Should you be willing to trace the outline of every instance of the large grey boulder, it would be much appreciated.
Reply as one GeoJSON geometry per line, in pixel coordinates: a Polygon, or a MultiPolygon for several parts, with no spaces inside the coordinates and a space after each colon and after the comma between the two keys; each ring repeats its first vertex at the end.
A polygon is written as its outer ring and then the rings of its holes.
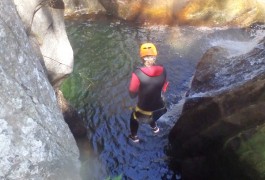
{"type": "Polygon", "coordinates": [[[72,72],[73,68],[73,51],[68,39],[65,29],[64,18],[64,2],[61,0],[14,0],[15,5],[21,19],[27,31],[28,36],[36,41],[41,50],[50,81],[55,88],[59,86],[61,82],[66,76],[72,72]]]}
{"type": "MultiPolygon", "coordinates": [[[[64,19],[64,2],[61,0],[14,0],[15,5],[20,17],[22,20],[26,30],[28,36],[33,43],[36,47],[36,48],[41,50],[41,53],[44,60],[43,67],[47,70],[47,74],[50,82],[56,91],[58,91],[59,87],[64,79],[72,72],[73,68],[73,51],[69,41],[67,35],[65,28],[64,19]]],[[[61,97],[56,97],[65,101],[58,101],[61,109],[63,111],[65,119],[68,124],[70,128],[72,133],[76,136],[85,136],[86,130],[83,124],[81,119],[77,115],[75,109],[71,108],[69,103],[68,110],[67,108],[62,109],[62,104],[68,104],[68,103],[64,98],[61,93],[61,97]],[[70,119],[67,115],[71,113],[70,119]],[[76,114],[74,116],[72,114],[76,114]]]]}
{"type": "MultiPolygon", "coordinates": [[[[18,14],[13,1],[7,0],[0,0],[0,7],[0,85],[1,83],[0,93],[0,179],[37,179],[41,180],[54,179],[58,180],[65,179],[80,179],[79,170],[80,165],[78,160],[79,154],[75,141],[67,125],[64,121],[61,113],[56,102],[56,97],[53,89],[47,78],[44,70],[41,64],[42,56],[37,46],[33,46],[26,33],[25,28],[18,14]]],[[[34,2],[30,0],[23,4],[31,5],[34,2]]],[[[47,19],[52,17],[47,14],[47,19]]],[[[29,8],[24,12],[30,12],[29,8]]],[[[58,29],[50,29],[52,30],[59,31],[58,29]]]]}
{"type": "Polygon", "coordinates": [[[250,51],[245,54],[237,56],[232,56],[227,49],[216,47],[208,50],[204,55],[198,65],[192,81],[190,91],[183,108],[183,112],[170,132],[169,136],[169,140],[172,146],[171,155],[181,163],[182,171],[182,178],[187,179],[248,179],[263,180],[265,177],[264,159],[265,139],[265,80],[265,38],[250,51]]]}

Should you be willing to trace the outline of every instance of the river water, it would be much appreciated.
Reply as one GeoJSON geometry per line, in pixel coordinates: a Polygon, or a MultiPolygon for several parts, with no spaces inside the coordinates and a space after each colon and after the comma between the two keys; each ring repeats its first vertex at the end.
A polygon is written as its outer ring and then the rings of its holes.
{"type": "MultiPolygon", "coordinates": [[[[66,20],[68,36],[74,50],[75,60],[74,71],[70,77],[65,81],[61,88],[65,96],[78,111],[86,124],[88,131],[87,139],[90,145],[88,150],[94,153],[88,153],[92,157],[85,156],[80,158],[83,162],[81,175],[85,180],[114,178],[118,176],[124,179],[134,180],[143,179],[157,180],[162,179],[181,179],[179,172],[173,172],[168,165],[169,160],[165,153],[165,148],[168,142],[167,136],[170,130],[174,125],[181,111],[182,105],[185,99],[185,93],[188,89],[197,64],[205,51],[213,46],[219,45],[236,47],[232,43],[242,44],[250,42],[253,37],[252,31],[248,29],[220,29],[196,28],[187,26],[183,27],[157,26],[141,27],[120,21],[106,18],[92,19],[84,19],[80,18],[77,20],[66,20]],[[130,142],[127,137],[130,133],[129,128],[130,109],[137,101],[129,99],[128,88],[129,82],[132,71],[141,64],[138,54],[138,49],[140,44],[148,41],[154,42],[158,49],[158,62],[164,65],[167,71],[170,84],[167,92],[165,96],[168,112],[157,121],[161,131],[156,135],[154,135],[148,125],[142,124],[139,129],[138,135],[141,140],[138,144],[130,142]]],[[[235,53],[240,53],[247,50],[251,45],[247,44],[239,48],[234,50],[235,53]]]]}

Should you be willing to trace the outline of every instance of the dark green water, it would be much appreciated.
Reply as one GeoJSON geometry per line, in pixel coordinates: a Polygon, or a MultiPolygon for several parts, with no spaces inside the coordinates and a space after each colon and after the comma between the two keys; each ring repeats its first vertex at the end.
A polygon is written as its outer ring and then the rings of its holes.
{"type": "Polygon", "coordinates": [[[91,151],[95,152],[96,156],[92,159],[83,159],[82,175],[84,179],[104,179],[117,176],[122,175],[123,179],[148,179],[152,180],[161,179],[178,179],[178,175],[168,167],[168,159],[164,151],[164,147],[168,144],[167,136],[179,116],[185,93],[188,89],[191,78],[194,72],[197,63],[206,49],[210,47],[213,39],[219,35],[223,38],[231,39],[229,38],[245,39],[239,31],[224,33],[215,33],[211,30],[201,29],[197,29],[190,27],[169,27],[165,26],[145,27],[138,27],[118,21],[106,19],[96,21],[88,20],[66,21],[69,38],[74,50],[75,58],[74,72],[64,83],[61,88],[66,98],[70,101],[72,105],[78,109],[86,124],[89,132],[87,137],[91,145],[91,151]],[[158,120],[160,131],[158,135],[154,135],[148,125],[141,125],[139,129],[138,135],[141,140],[140,144],[134,144],[129,141],[127,137],[130,134],[129,129],[130,107],[134,105],[136,101],[129,98],[128,91],[128,87],[131,74],[135,67],[140,66],[140,60],[138,56],[138,49],[140,44],[147,41],[150,41],[156,44],[159,52],[158,61],[166,67],[170,84],[166,97],[169,112],[158,120]]]}

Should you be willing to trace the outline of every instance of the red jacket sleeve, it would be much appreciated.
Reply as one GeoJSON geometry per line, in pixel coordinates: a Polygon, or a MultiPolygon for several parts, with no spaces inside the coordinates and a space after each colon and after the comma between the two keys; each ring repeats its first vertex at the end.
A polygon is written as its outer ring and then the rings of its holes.
{"type": "Polygon", "coordinates": [[[129,91],[130,95],[132,98],[136,97],[139,89],[140,84],[140,80],[138,78],[135,73],[132,73],[132,75],[129,87],[129,91]]]}
{"type": "Polygon", "coordinates": [[[166,81],[163,86],[162,91],[165,92],[167,91],[167,86],[168,88],[169,83],[170,82],[166,81]]]}

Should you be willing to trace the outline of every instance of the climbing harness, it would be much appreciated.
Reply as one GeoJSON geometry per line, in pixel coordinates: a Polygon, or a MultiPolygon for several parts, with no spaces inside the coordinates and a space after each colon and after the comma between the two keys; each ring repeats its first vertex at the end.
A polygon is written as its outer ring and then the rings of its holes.
{"type": "Polygon", "coordinates": [[[143,110],[137,106],[133,109],[134,113],[133,111],[133,117],[134,119],[140,121],[138,122],[150,124],[153,121],[157,121],[161,116],[167,112],[167,110],[165,106],[163,108],[153,111],[147,111],[143,110]]]}

